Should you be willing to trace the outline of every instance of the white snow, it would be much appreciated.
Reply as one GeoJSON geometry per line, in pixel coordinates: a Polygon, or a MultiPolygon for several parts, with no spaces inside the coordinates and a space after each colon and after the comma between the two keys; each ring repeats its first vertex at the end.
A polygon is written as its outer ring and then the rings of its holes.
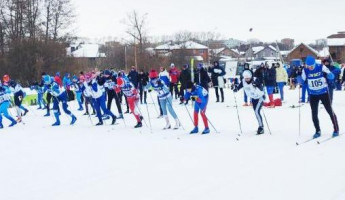
{"type": "Polygon", "coordinates": [[[154,48],[156,50],[170,50],[187,49],[208,49],[208,47],[197,43],[193,41],[189,41],[179,44],[174,44],[168,43],[160,45],[154,48]]]}
{"type": "Polygon", "coordinates": [[[100,53],[99,50],[99,45],[97,44],[80,44],[74,48],[76,48],[76,50],[72,52],[71,51],[71,47],[67,48],[67,55],[70,56],[78,58],[94,58],[101,57],[105,57],[107,56],[103,53],[100,53]]]}
{"type": "MultiPolygon", "coordinates": [[[[225,103],[215,103],[214,90],[210,89],[211,96],[207,112],[208,117],[221,133],[216,133],[213,129],[210,135],[188,135],[193,126],[184,106],[178,105],[178,101],[174,101],[174,106],[186,130],[174,130],[163,131],[164,119],[156,119],[157,113],[148,95],[149,107],[153,132],[146,126],[138,130],[132,128],[135,124],[133,115],[125,114],[126,126],[121,119],[118,125],[98,127],[92,126],[88,117],[82,116],[83,112],[76,111],[77,105],[71,102],[70,107],[79,119],[75,126],[68,125],[71,119],[62,113],[60,127],[50,127],[54,120],[52,117],[44,118],[45,111],[31,107],[28,116],[24,117],[25,125],[20,124],[12,128],[6,127],[0,131],[0,198],[6,200],[112,200],[116,199],[127,200],[179,200],[262,199],[266,200],[287,199],[301,200],[310,199],[316,200],[333,199],[340,200],[345,198],[345,162],[342,157],[345,150],[345,137],[343,136],[318,146],[315,142],[296,147],[295,141],[310,138],[314,131],[311,119],[310,108],[308,104],[301,107],[302,135],[298,137],[298,109],[289,108],[290,105],[297,105],[298,90],[291,91],[286,88],[286,102],[283,107],[264,110],[273,135],[268,134],[267,125],[265,135],[256,136],[257,123],[252,108],[239,106],[239,111],[244,133],[239,142],[236,138],[239,128],[233,96],[229,89],[225,90],[225,103]]],[[[335,110],[342,129],[345,118],[343,114],[345,110],[345,92],[335,92],[335,110]]],[[[320,104],[320,120],[324,137],[329,137],[332,131],[330,119],[320,104]]],[[[237,102],[242,105],[243,90],[237,94],[237,102]]],[[[144,116],[148,119],[145,105],[140,105],[144,116]]],[[[4,125],[8,126],[8,120],[3,118],[4,125]]],[[[201,119],[199,128],[204,129],[201,119]]],[[[92,117],[93,124],[98,120],[92,117]]],[[[187,108],[192,112],[190,104],[187,108]]]]}
{"type": "Polygon", "coordinates": [[[327,41],[327,45],[330,46],[345,46],[345,38],[328,38],[327,41]]]}

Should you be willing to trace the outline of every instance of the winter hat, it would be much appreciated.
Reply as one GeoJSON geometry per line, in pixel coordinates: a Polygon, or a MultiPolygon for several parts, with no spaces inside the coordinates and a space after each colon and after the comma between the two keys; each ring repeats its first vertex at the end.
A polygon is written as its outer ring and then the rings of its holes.
{"type": "Polygon", "coordinates": [[[72,78],[73,81],[77,81],[78,79],[78,78],[75,74],[72,78]]]}
{"type": "Polygon", "coordinates": [[[311,66],[315,65],[316,60],[315,59],[314,57],[309,55],[309,56],[306,57],[305,63],[307,66],[311,66]]]}
{"type": "Polygon", "coordinates": [[[190,66],[188,64],[184,64],[183,67],[185,69],[186,69],[190,66]]]}
{"type": "Polygon", "coordinates": [[[103,74],[104,72],[104,75],[110,76],[111,75],[111,71],[109,70],[104,70],[103,74]]]}
{"type": "Polygon", "coordinates": [[[43,80],[45,85],[46,84],[50,84],[52,79],[51,78],[49,75],[44,75],[43,80]]]}
{"type": "Polygon", "coordinates": [[[252,78],[252,74],[249,70],[245,70],[242,75],[244,79],[251,79],[252,78]]]}
{"type": "Polygon", "coordinates": [[[175,67],[175,64],[173,63],[171,63],[170,67],[175,67]]]}
{"type": "Polygon", "coordinates": [[[150,79],[154,79],[158,77],[158,72],[156,70],[152,69],[149,73],[149,77],[150,79]]]}
{"type": "Polygon", "coordinates": [[[60,72],[58,72],[57,71],[56,76],[60,76],[60,72]]]}
{"type": "Polygon", "coordinates": [[[197,67],[199,69],[203,68],[203,64],[201,63],[199,63],[197,67]]]}

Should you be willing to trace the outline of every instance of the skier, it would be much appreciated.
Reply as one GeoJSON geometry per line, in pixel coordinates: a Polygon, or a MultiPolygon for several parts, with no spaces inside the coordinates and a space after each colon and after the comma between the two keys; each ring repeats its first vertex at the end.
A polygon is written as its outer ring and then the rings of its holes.
{"type": "Polygon", "coordinates": [[[92,77],[91,73],[86,73],[84,77],[85,77],[85,81],[83,81],[83,83],[81,87],[81,90],[83,94],[85,103],[85,107],[86,111],[84,115],[90,115],[89,108],[88,104],[89,105],[90,104],[93,111],[91,115],[95,115],[95,111],[92,97],[91,86],[90,88],[89,84],[91,81],[91,77],[92,77]]]}
{"type": "Polygon", "coordinates": [[[14,102],[17,113],[17,122],[21,122],[22,120],[22,116],[21,109],[25,111],[24,112],[23,116],[24,116],[29,112],[22,104],[22,102],[25,96],[23,89],[20,84],[19,84],[15,81],[14,80],[10,80],[8,84],[10,89],[14,96],[14,102]]]}
{"type": "Polygon", "coordinates": [[[8,110],[10,107],[10,99],[11,99],[9,94],[6,90],[1,84],[1,81],[0,84],[0,129],[4,128],[3,127],[2,120],[2,115],[4,115],[7,119],[11,121],[11,124],[8,126],[11,127],[17,124],[16,120],[13,119],[9,114],[8,110]]]}
{"type": "Polygon", "coordinates": [[[142,121],[143,117],[141,116],[139,111],[138,108],[139,95],[137,90],[133,85],[128,79],[125,75],[121,75],[121,76],[117,78],[117,84],[114,89],[118,94],[121,90],[122,91],[126,98],[128,102],[129,107],[131,111],[135,117],[137,121],[137,123],[134,128],[138,128],[142,127],[142,121]]]}
{"type": "MultiPolygon", "coordinates": [[[[249,100],[249,104],[248,101],[248,96],[246,92],[244,90],[244,105],[242,106],[252,106],[252,103],[250,97],[249,100]]],[[[247,63],[245,63],[244,66],[244,70],[242,74],[241,75],[241,80],[243,80],[243,75],[245,71],[247,71],[252,74],[253,77],[253,72],[250,68],[249,64],[247,63]]]]}
{"type": "Polygon", "coordinates": [[[242,87],[245,93],[246,93],[248,97],[252,99],[253,108],[259,125],[257,132],[257,135],[264,134],[264,126],[261,114],[261,108],[262,108],[265,97],[265,93],[263,92],[263,88],[262,83],[260,83],[258,79],[254,80],[253,77],[253,73],[248,70],[245,70],[242,75],[243,79],[242,79],[240,84],[238,85],[234,85],[232,88],[234,92],[238,92],[242,87]]]}
{"type": "Polygon", "coordinates": [[[72,82],[71,86],[75,87],[74,88],[74,90],[76,94],[76,98],[79,106],[78,110],[81,111],[85,110],[83,108],[83,99],[82,92],[81,88],[84,80],[82,80],[84,78],[82,77],[81,76],[82,79],[78,79],[78,77],[74,75],[72,78],[72,82]]]}
{"type": "Polygon", "coordinates": [[[194,85],[190,80],[187,84],[186,89],[186,93],[184,98],[187,100],[192,99],[190,100],[195,101],[194,108],[194,129],[189,133],[191,134],[195,134],[199,132],[198,125],[198,115],[200,111],[200,113],[204,123],[205,128],[202,134],[206,134],[210,133],[210,130],[208,126],[208,120],[206,114],[205,115],[208,102],[208,97],[209,99],[208,93],[206,89],[198,85],[194,85]]]}
{"type": "Polygon", "coordinates": [[[333,133],[333,137],[339,136],[339,128],[337,118],[332,108],[328,85],[327,80],[331,81],[334,80],[334,74],[325,66],[321,64],[317,64],[315,58],[311,56],[307,56],[305,63],[306,67],[302,72],[302,76],[300,82],[306,82],[308,87],[308,91],[310,98],[310,104],[312,112],[312,117],[314,125],[316,132],[313,137],[314,139],[321,136],[321,131],[319,123],[318,114],[318,110],[319,102],[321,101],[329,115],[333,124],[334,131],[333,133]]]}
{"type": "Polygon", "coordinates": [[[52,126],[59,126],[60,124],[60,120],[59,118],[60,114],[58,110],[59,106],[59,101],[60,103],[61,101],[64,112],[71,117],[71,123],[69,124],[73,125],[76,122],[77,118],[68,110],[67,97],[68,99],[67,94],[64,88],[60,86],[57,82],[54,81],[54,78],[50,77],[49,75],[45,75],[44,77],[45,91],[47,91],[51,93],[52,94],[53,102],[53,110],[56,121],[52,126]]]}
{"type": "Polygon", "coordinates": [[[93,74],[92,80],[88,83],[89,87],[91,87],[91,93],[93,100],[94,105],[99,122],[95,125],[98,126],[103,125],[103,122],[101,110],[101,108],[105,115],[110,115],[112,119],[112,120],[111,124],[114,125],[116,121],[116,117],[111,111],[106,108],[105,101],[104,86],[106,79],[100,76],[100,72],[97,72],[93,74]]]}
{"type": "Polygon", "coordinates": [[[31,90],[35,90],[37,93],[37,99],[38,109],[37,107],[38,111],[40,109],[45,109],[46,107],[45,103],[43,99],[43,87],[40,86],[38,82],[34,82],[31,86],[30,88],[31,90]]]}
{"type": "MultiPolygon", "coordinates": [[[[174,129],[178,129],[180,126],[180,122],[172,106],[172,96],[168,88],[163,81],[159,79],[158,74],[156,70],[151,70],[149,74],[150,82],[148,86],[148,87],[152,86],[152,87],[158,94],[158,98],[163,111],[163,118],[165,118],[166,122],[166,127],[165,125],[164,130],[172,128],[171,127],[171,125],[169,121],[169,118],[167,114],[167,109],[171,115],[175,120],[175,125],[174,129]]],[[[151,92],[151,90],[148,91],[151,92]]]]}

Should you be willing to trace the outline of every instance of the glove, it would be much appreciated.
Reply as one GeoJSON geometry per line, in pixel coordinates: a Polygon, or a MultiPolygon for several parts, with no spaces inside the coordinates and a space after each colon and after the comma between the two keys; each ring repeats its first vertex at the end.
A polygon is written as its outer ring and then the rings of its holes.
{"type": "Polygon", "coordinates": [[[332,73],[328,73],[327,75],[327,79],[330,80],[334,80],[335,78],[334,74],[332,73]]]}
{"type": "Polygon", "coordinates": [[[234,90],[236,86],[237,85],[233,84],[231,86],[231,90],[234,90]]]}
{"type": "Polygon", "coordinates": [[[152,93],[152,88],[148,89],[149,94],[151,91],[152,93]]]}

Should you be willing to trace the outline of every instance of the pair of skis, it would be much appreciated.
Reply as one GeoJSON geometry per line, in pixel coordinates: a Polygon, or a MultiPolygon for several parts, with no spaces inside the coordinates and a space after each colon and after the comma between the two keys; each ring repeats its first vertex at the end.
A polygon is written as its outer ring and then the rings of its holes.
{"type": "Polygon", "coordinates": [[[343,135],[345,133],[341,133],[341,134],[338,135],[340,136],[333,137],[333,136],[322,139],[320,137],[318,138],[313,138],[300,142],[296,142],[296,144],[297,146],[308,143],[314,141],[318,142],[317,143],[317,144],[321,144],[332,140],[337,138],[343,135]]]}

